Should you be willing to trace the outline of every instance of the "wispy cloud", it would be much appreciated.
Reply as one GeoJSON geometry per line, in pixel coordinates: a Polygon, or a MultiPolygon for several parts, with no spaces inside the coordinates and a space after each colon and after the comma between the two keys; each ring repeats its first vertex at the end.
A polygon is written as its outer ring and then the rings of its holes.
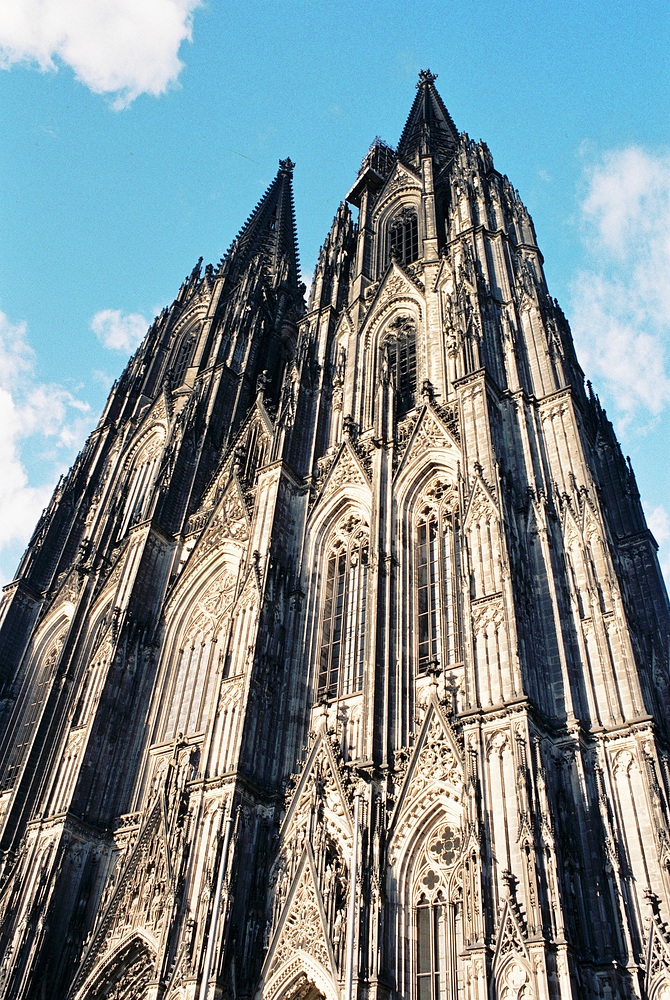
{"type": "Polygon", "coordinates": [[[182,42],[191,40],[193,11],[200,5],[200,0],[4,0],[0,7],[0,67],[7,69],[17,63],[33,64],[43,71],[55,70],[59,63],[68,65],[82,83],[95,93],[114,95],[113,108],[120,109],[126,107],[141,94],[159,95],[176,82],[183,66],[178,54],[182,42]]]}
{"type": "MultiPolygon", "coordinates": [[[[581,216],[588,262],[573,282],[571,307],[573,332],[584,368],[603,391],[618,431],[627,437],[647,435],[662,418],[667,419],[670,402],[670,154],[654,152],[633,146],[605,153],[587,168],[581,216]]],[[[670,517],[665,507],[648,503],[644,507],[648,523],[659,544],[659,557],[666,579],[670,584],[670,517]]]]}
{"type": "Polygon", "coordinates": [[[91,329],[106,348],[129,354],[139,346],[147,330],[148,320],[140,313],[124,313],[120,310],[106,309],[97,312],[92,318],[90,324],[91,329]]]}
{"type": "Polygon", "coordinates": [[[670,515],[663,505],[652,506],[644,504],[647,523],[659,546],[659,556],[661,567],[667,583],[670,588],[670,515]]]}
{"type": "Polygon", "coordinates": [[[607,391],[621,426],[646,422],[658,416],[670,402],[670,359],[667,352],[670,333],[670,155],[649,152],[637,146],[605,153],[587,172],[587,190],[581,206],[584,235],[591,262],[577,276],[572,289],[573,330],[582,364],[607,391]]]}
{"type": "Polygon", "coordinates": [[[90,406],[59,384],[42,383],[36,378],[34,368],[34,353],[28,341],[26,322],[13,323],[0,311],[0,582],[4,583],[13,571],[21,550],[26,543],[59,475],[71,461],[73,451],[79,447],[90,424],[90,406]],[[43,471],[40,482],[33,481],[27,467],[27,451],[37,448],[47,453],[41,457],[40,466],[43,471]]]}

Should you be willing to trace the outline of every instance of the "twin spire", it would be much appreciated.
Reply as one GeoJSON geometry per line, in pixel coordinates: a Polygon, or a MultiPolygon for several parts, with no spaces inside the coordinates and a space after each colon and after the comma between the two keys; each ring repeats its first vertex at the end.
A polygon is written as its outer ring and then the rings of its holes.
{"type": "MultiPolygon", "coordinates": [[[[219,272],[226,264],[240,271],[255,257],[260,256],[275,288],[283,284],[294,290],[298,289],[300,273],[292,182],[292,174],[295,165],[290,158],[280,160],[277,174],[250,216],[219,266],[219,272]]],[[[398,158],[418,167],[421,155],[432,155],[440,166],[453,157],[459,134],[452,119],[434,85],[437,75],[427,69],[420,71],[417,92],[397,149],[398,158]]]]}
{"type": "Polygon", "coordinates": [[[431,155],[441,165],[453,157],[458,141],[459,133],[434,84],[438,76],[427,69],[420,71],[417,87],[418,92],[415,98],[397,148],[398,158],[417,165],[421,155],[431,155]]]}
{"type": "Polygon", "coordinates": [[[295,165],[289,157],[279,161],[279,168],[276,176],[245,223],[220,265],[220,271],[226,261],[240,271],[255,257],[260,257],[274,286],[284,285],[296,291],[300,280],[300,273],[294,203],[292,187],[292,175],[295,165]]]}

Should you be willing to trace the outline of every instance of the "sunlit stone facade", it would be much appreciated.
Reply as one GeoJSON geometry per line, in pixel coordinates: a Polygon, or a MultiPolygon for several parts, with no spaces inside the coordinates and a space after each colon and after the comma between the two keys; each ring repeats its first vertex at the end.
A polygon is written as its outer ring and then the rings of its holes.
{"type": "Polygon", "coordinates": [[[288,159],[218,268],[198,266],[154,324],[113,390],[102,418],[42,516],[1,610],[0,991],[4,997],[85,1000],[318,1000],[559,1000],[670,997],[670,860],[668,724],[668,603],[632,471],[576,359],[568,323],[547,289],[532,222],[512,184],[495,170],[489,148],[457,131],[426,70],[397,149],[375,140],[322,246],[306,309],[300,284],[288,159]]]}

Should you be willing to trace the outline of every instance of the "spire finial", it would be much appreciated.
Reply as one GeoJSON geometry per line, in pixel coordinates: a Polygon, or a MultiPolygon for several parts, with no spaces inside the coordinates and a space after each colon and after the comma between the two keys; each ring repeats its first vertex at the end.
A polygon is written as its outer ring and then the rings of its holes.
{"type": "Polygon", "coordinates": [[[417,89],[419,89],[425,84],[431,84],[437,79],[438,75],[431,72],[429,68],[424,70],[420,70],[419,75],[419,80],[416,85],[417,89]]]}
{"type": "Polygon", "coordinates": [[[291,174],[295,167],[295,163],[288,157],[285,159],[279,159],[279,166],[281,171],[287,173],[291,174]]]}

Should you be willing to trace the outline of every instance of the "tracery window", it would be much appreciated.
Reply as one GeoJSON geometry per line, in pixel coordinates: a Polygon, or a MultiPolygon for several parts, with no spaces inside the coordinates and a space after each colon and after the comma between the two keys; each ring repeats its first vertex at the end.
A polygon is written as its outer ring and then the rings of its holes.
{"type": "Polygon", "coordinates": [[[181,386],[184,380],[187,369],[190,363],[195,340],[193,334],[184,337],[176,354],[171,373],[171,383],[174,388],[181,386]]]}
{"type": "Polygon", "coordinates": [[[337,525],[327,549],[323,587],[318,678],[318,696],[339,697],[362,689],[366,631],[369,534],[368,527],[363,518],[349,514],[337,525]]]}
{"type": "Polygon", "coordinates": [[[439,1000],[440,995],[441,941],[443,934],[443,907],[441,897],[431,904],[422,893],[416,909],[417,939],[417,1000],[439,1000]]]}
{"type": "Polygon", "coordinates": [[[398,260],[405,265],[409,264],[418,259],[418,222],[416,210],[412,207],[405,207],[392,219],[389,228],[389,240],[390,256],[398,260]]]}
{"type": "Polygon", "coordinates": [[[63,629],[56,637],[51,640],[46,650],[43,648],[38,650],[28,672],[17,700],[16,721],[14,727],[6,735],[1,748],[3,757],[7,753],[4,773],[0,781],[0,792],[13,787],[24,765],[31,748],[53,680],[54,675],[67,630],[63,629]]]}
{"type": "Polygon", "coordinates": [[[442,822],[429,837],[424,851],[419,859],[419,873],[415,883],[414,897],[415,945],[414,964],[415,1000],[458,1000],[462,993],[458,960],[463,947],[461,887],[456,875],[456,867],[461,851],[461,835],[458,829],[450,824],[442,822]]]}
{"type": "Polygon", "coordinates": [[[400,315],[389,324],[388,331],[382,342],[382,355],[381,362],[382,380],[388,378],[393,381],[396,395],[396,413],[398,417],[402,416],[415,406],[417,386],[417,363],[416,326],[412,316],[400,315]]]}
{"type": "Polygon", "coordinates": [[[424,494],[415,520],[415,613],[417,644],[417,668],[419,673],[425,673],[431,663],[437,661],[444,667],[460,662],[459,623],[456,578],[456,497],[454,489],[441,480],[435,480],[424,494]]]}
{"type": "Polygon", "coordinates": [[[193,735],[204,730],[208,724],[217,672],[224,662],[227,630],[224,626],[232,603],[234,592],[234,578],[226,573],[213,585],[197,603],[184,630],[174,665],[169,704],[163,729],[162,740],[173,740],[178,734],[193,735]]]}
{"type": "Polygon", "coordinates": [[[132,525],[137,523],[148,516],[153,484],[157,473],[164,443],[164,433],[162,428],[151,435],[138,451],[133,463],[133,467],[127,479],[126,498],[124,513],[119,534],[120,539],[132,525]]]}

